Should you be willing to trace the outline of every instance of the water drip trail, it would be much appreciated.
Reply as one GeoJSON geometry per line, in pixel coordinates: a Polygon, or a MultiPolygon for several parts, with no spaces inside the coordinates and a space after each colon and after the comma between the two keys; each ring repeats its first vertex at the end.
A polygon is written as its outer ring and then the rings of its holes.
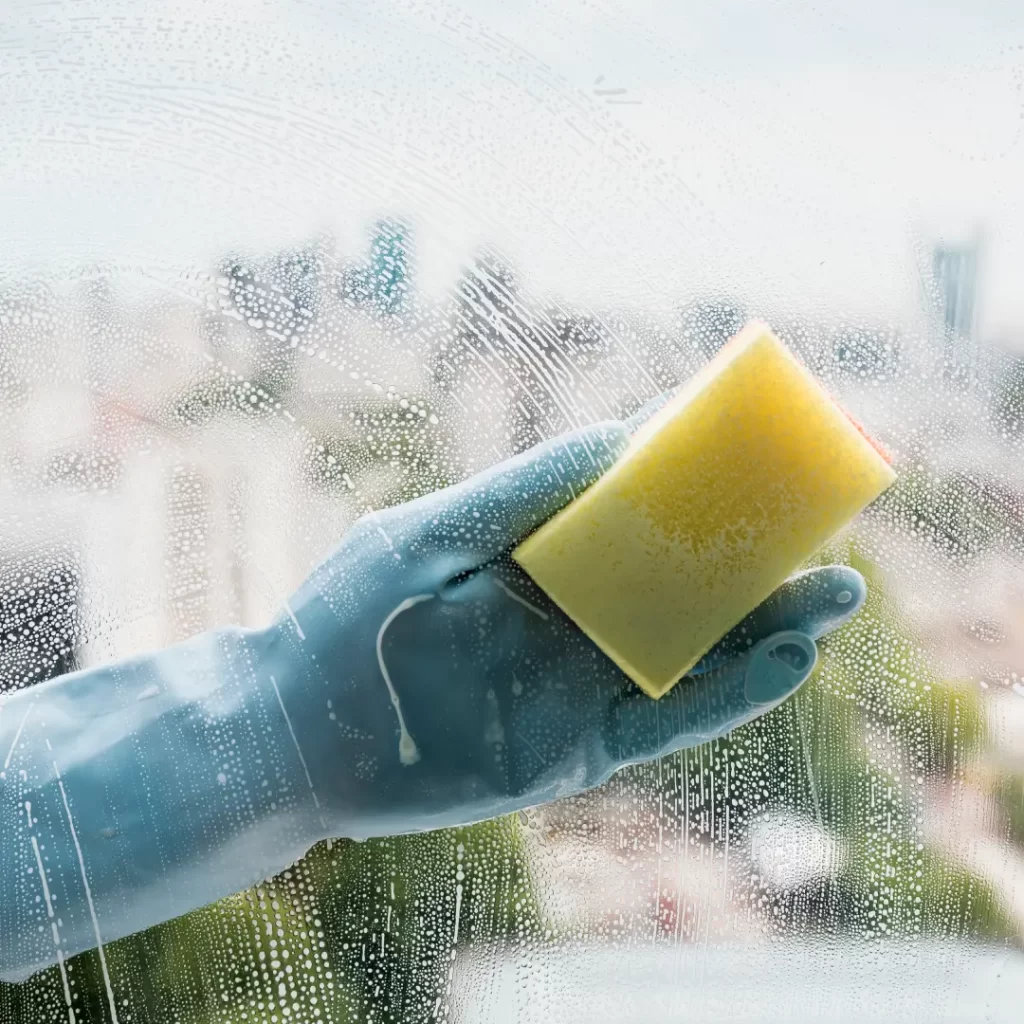
{"type": "Polygon", "coordinates": [[[435,597],[433,593],[413,595],[399,603],[386,617],[377,633],[376,650],[379,667],[389,692],[391,701],[396,713],[400,730],[399,747],[399,759],[402,764],[408,766],[416,763],[420,758],[419,750],[405,723],[400,701],[384,661],[383,652],[383,641],[386,631],[398,616],[412,607],[435,597]]]}

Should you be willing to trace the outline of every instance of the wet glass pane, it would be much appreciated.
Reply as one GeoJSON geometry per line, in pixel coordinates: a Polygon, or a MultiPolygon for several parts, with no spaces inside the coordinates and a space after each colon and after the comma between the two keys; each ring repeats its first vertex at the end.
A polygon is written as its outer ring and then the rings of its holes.
{"type": "MultiPolygon", "coordinates": [[[[1014,3],[645,2],[463,3],[9,0],[0,14],[0,695],[0,922],[25,929],[0,946],[0,1022],[625,1021],[1015,1021],[1024,965],[1024,315],[1018,279],[1024,266],[1024,16],[1014,3]],[[173,850],[154,878],[140,879],[117,808],[134,800],[143,833],[182,815],[190,842],[214,846],[262,800],[321,808],[314,781],[324,769],[264,730],[287,702],[272,683],[241,740],[218,726],[247,667],[217,673],[201,651],[180,678],[199,688],[224,684],[208,717],[180,721],[198,753],[181,759],[177,802],[141,770],[118,784],[95,775],[92,805],[76,787],[92,770],[79,750],[59,741],[66,721],[23,692],[71,671],[119,663],[215,629],[301,626],[287,600],[360,517],[427,495],[571,428],[627,415],[687,379],[752,317],[765,319],[891,453],[900,480],[816,558],[857,567],[871,588],[862,613],[822,643],[816,673],[791,700],[726,737],[620,771],[596,790],[463,827],[318,843],[290,867],[203,909],[124,938],[103,939],[111,910],[98,889],[79,942],[56,881],[58,858],[98,886],[103,869],[160,903],[202,881],[172,872],[173,850]],[[190,804],[198,763],[213,766],[225,812],[190,804]],[[53,807],[26,806],[19,793],[43,772],[52,774],[53,807]],[[91,860],[94,848],[116,850],[105,869],[91,860]]],[[[117,714],[137,722],[120,740],[145,764],[158,745],[145,726],[161,695],[124,672],[88,706],[90,749],[103,750],[117,714]]],[[[361,732],[326,706],[319,718],[356,752],[361,732]]],[[[353,754],[352,779],[376,770],[353,754]]]]}

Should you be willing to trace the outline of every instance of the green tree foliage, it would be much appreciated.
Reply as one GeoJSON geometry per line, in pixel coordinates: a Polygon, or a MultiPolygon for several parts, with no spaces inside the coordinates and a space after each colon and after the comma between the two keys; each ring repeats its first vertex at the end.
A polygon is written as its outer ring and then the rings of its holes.
{"type": "MultiPolygon", "coordinates": [[[[179,919],[104,947],[119,1017],[155,1024],[214,1024],[287,1018],[298,1004],[297,1019],[400,1021],[425,1018],[448,1002],[450,979],[458,949],[482,941],[515,945],[530,942],[540,933],[541,920],[530,879],[517,817],[462,828],[355,843],[347,840],[318,844],[299,864],[264,884],[179,919]]],[[[61,973],[55,967],[18,986],[0,985],[0,1008],[5,1020],[26,1023],[58,1019],[63,1002],[61,973]]],[[[98,953],[91,951],[66,964],[77,1022],[106,1022],[113,1016],[98,953]]]]}

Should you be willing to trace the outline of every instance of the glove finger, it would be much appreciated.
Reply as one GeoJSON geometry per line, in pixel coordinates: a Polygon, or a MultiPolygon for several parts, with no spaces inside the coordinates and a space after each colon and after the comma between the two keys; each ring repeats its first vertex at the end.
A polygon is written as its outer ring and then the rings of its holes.
{"type": "Polygon", "coordinates": [[[744,655],[698,677],[684,679],[658,701],[653,700],[632,685],[612,702],[605,729],[605,741],[608,753],[617,766],[659,757],[685,747],[692,747],[723,735],[772,709],[798,689],[814,670],[818,651],[812,638],[800,632],[783,631],[764,639],[744,655]]]}
{"type": "Polygon", "coordinates": [[[842,626],[858,613],[866,600],[867,586],[863,576],[855,569],[840,564],[803,571],[791,577],[712,648],[690,672],[691,677],[700,675],[749,650],[754,644],[777,632],[791,630],[803,633],[816,640],[842,626]]]}
{"type": "Polygon", "coordinates": [[[620,421],[605,421],[554,438],[465,481],[402,507],[404,515],[413,517],[421,523],[415,544],[423,553],[431,555],[449,548],[472,551],[476,564],[492,559],[522,539],[586,489],[613,465],[629,444],[629,433],[620,421]]]}

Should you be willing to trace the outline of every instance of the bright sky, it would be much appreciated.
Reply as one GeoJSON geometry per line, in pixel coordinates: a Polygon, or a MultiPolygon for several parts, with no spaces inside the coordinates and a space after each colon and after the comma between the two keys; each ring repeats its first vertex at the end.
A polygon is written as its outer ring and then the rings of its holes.
{"type": "Polygon", "coordinates": [[[936,234],[957,238],[982,233],[983,317],[990,332],[1024,331],[1024,7],[1016,0],[861,0],[856,4],[755,0],[482,0],[472,3],[341,0],[7,0],[0,15],[0,221],[4,226],[0,275],[23,273],[26,263],[64,269],[96,262],[204,267],[227,248],[257,251],[330,229],[350,252],[364,244],[368,224],[380,214],[402,213],[417,222],[423,277],[432,288],[449,283],[456,262],[478,241],[495,240],[515,257],[535,287],[591,302],[629,301],[666,309],[694,292],[720,292],[788,308],[857,310],[904,318],[920,299],[919,267],[936,234]]]}

